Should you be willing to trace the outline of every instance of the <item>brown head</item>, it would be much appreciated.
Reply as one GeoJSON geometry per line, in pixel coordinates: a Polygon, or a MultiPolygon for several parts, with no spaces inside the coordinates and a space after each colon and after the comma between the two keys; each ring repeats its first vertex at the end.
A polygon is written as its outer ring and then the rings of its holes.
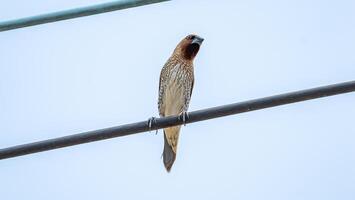
{"type": "Polygon", "coordinates": [[[177,46],[174,51],[173,55],[178,56],[184,60],[193,61],[193,60],[197,54],[204,39],[196,35],[192,34],[191,34],[182,39],[182,40],[177,46]]]}

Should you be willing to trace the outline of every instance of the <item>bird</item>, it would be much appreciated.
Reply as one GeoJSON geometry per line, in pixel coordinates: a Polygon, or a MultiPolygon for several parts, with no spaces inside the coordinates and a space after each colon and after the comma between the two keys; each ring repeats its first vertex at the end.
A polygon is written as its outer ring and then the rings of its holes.
{"type": "MultiPolygon", "coordinates": [[[[160,74],[158,102],[158,108],[160,117],[165,117],[175,115],[179,115],[185,125],[186,118],[188,118],[187,112],[189,105],[194,84],[194,59],[199,51],[201,45],[204,40],[202,37],[194,34],[189,34],[180,41],[174,50],[172,54],[163,67],[160,74]]],[[[181,125],[165,128],[164,129],[164,139],[163,162],[167,172],[170,172],[172,166],[175,161],[176,157],[178,142],[181,125]]]]}

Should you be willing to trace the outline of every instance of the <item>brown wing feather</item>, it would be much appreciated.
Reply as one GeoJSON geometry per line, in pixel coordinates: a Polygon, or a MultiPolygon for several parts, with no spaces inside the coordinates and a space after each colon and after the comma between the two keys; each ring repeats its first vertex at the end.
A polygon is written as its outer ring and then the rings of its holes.
{"type": "Polygon", "coordinates": [[[163,100],[165,93],[167,77],[167,75],[169,60],[167,62],[162,69],[160,74],[159,89],[158,105],[159,115],[162,117],[166,116],[165,115],[165,108],[163,100]]]}
{"type": "Polygon", "coordinates": [[[194,77],[192,80],[190,92],[190,98],[191,98],[193,90],[194,84],[194,77]]]}

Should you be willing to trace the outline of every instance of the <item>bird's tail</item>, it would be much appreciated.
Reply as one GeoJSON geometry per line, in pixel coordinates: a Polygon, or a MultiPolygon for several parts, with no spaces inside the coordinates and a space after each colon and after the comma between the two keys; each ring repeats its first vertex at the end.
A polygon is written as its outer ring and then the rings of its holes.
{"type": "Polygon", "coordinates": [[[176,126],[178,127],[173,127],[165,129],[164,130],[164,141],[163,160],[164,164],[167,171],[170,172],[172,166],[176,158],[177,145],[179,136],[180,128],[180,126],[176,126]]]}

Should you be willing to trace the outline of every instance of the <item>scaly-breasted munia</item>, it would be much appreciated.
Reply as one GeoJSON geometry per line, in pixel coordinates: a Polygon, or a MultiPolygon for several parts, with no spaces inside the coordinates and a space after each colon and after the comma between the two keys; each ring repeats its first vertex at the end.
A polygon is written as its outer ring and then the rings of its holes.
{"type": "MultiPolygon", "coordinates": [[[[160,77],[158,105],[160,118],[173,115],[180,115],[185,116],[189,105],[194,83],[194,67],[193,63],[194,59],[197,54],[204,39],[196,35],[191,34],[186,37],[178,44],[173,53],[164,66],[161,71],[160,77]]],[[[181,126],[175,126],[164,129],[164,140],[163,161],[166,169],[169,173],[176,157],[179,134],[181,126]]]]}

